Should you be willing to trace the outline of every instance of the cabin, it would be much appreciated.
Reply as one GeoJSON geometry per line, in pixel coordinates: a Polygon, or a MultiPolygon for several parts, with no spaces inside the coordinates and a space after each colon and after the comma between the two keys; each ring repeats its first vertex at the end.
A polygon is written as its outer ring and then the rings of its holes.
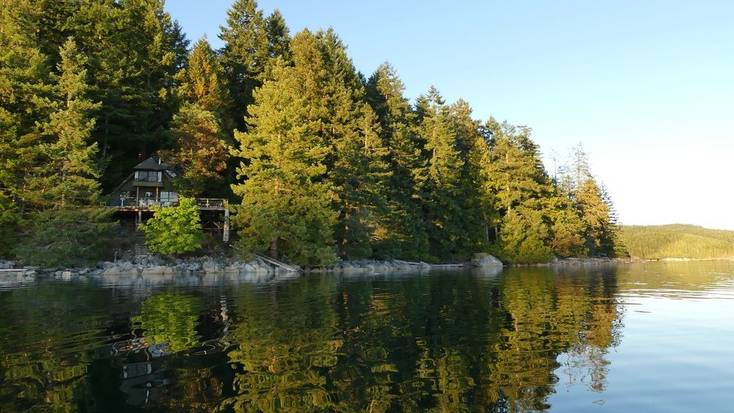
{"type": "Polygon", "coordinates": [[[130,175],[110,194],[109,205],[124,209],[136,210],[141,209],[147,209],[153,206],[169,206],[178,204],[178,197],[173,184],[176,174],[172,167],[163,162],[158,158],[151,157],[136,165],[130,175]]]}
{"type": "MultiPolygon", "coordinates": [[[[152,207],[161,207],[174,206],[178,204],[179,198],[174,186],[174,181],[177,175],[174,168],[156,157],[150,157],[136,165],[126,179],[113,190],[108,196],[107,206],[116,209],[120,218],[134,214],[136,224],[143,222],[144,218],[152,216],[152,207]]],[[[202,214],[213,214],[220,217],[220,219],[209,219],[205,222],[217,222],[216,226],[222,230],[224,242],[229,241],[229,209],[227,200],[216,198],[196,198],[197,204],[202,214]],[[222,212],[224,216],[221,223],[222,212]]]]}

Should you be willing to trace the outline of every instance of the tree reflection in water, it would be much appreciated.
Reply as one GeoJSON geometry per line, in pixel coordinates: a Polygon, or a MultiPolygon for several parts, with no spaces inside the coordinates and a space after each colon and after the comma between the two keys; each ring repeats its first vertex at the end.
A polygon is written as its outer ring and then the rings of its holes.
{"type": "Polygon", "coordinates": [[[104,288],[92,285],[41,283],[31,289],[3,291],[0,296],[0,326],[9,326],[0,340],[0,411],[11,412],[32,408],[39,411],[172,411],[287,412],[338,411],[400,412],[521,411],[546,409],[558,383],[582,383],[592,391],[604,391],[607,368],[606,353],[620,341],[622,309],[617,299],[617,276],[613,269],[556,273],[547,269],[511,269],[493,277],[461,273],[438,273],[427,275],[358,277],[310,276],[282,283],[173,287],[160,286],[142,291],[104,288]]]}

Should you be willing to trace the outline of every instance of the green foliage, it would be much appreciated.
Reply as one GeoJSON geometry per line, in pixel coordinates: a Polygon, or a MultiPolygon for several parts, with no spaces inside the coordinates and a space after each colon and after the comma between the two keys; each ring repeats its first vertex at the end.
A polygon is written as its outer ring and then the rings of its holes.
{"type": "Polygon", "coordinates": [[[169,352],[180,352],[191,348],[199,344],[196,328],[199,315],[203,308],[200,302],[196,297],[188,295],[168,293],[162,293],[147,298],[143,303],[139,315],[132,317],[132,321],[139,324],[140,328],[144,330],[144,338],[147,345],[164,345],[169,352]]]}
{"type": "Polygon", "coordinates": [[[557,195],[549,199],[546,211],[551,222],[551,228],[553,235],[551,246],[555,255],[562,257],[583,257],[587,255],[585,243],[585,225],[569,197],[561,195],[557,195]]]}
{"type": "MultiPolygon", "coordinates": [[[[236,246],[243,255],[265,252],[306,265],[324,264],[335,259],[398,258],[429,260],[463,260],[475,252],[500,251],[505,260],[538,261],[552,255],[625,255],[617,230],[615,211],[606,191],[591,176],[588,159],[580,146],[574,152],[572,165],[552,180],[542,165],[539,148],[531,138],[529,128],[474,119],[468,102],[446,103],[434,87],[412,104],[405,98],[403,84],[390,64],[381,65],[367,81],[356,69],[343,43],[333,30],[303,31],[292,38],[283,16],[276,10],[267,17],[254,0],[235,0],[219,33],[224,48],[214,51],[204,37],[190,49],[179,25],[165,12],[163,0],[81,1],[70,2],[6,0],[0,15],[0,255],[8,256],[24,219],[41,210],[93,206],[100,201],[100,186],[108,190],[118,185],[136,162],[156,151],[180,171],[175,183],[181,195],[227,197],[231,190],[242,199],[234,221],[241,235],[236,246]]],[[[160,246],[170,254],[198,248],[197,239],[188,246],[160,246]]]]}
{"type": "Polygon", "coordinates": [[[15,252],[18,258],[26,264],[46,267],[69,266],[82,266],[92,264],[101,259],[109,258],[112,233],[116,225],[112,220],[112,212],[105,208],[94,207],[68,208],[45,210],[31,213],[21,224],[26,229],[15,252]]]}
{"type": "Polygon", "coordinates": [[[404,86],[394,69],[387,63],[380,66],[366,84],[366,98],[377,116],[380,137],[387,147],[386,159],[391,173],[388,184],[385,214],[382,221],[378,223],[375,232],[374,254],[379,257],[424,259],[428,249],[428,240],[413,172],[419,168],[424,161],[421,155],[419,138],[414,127],[415,115],[409,102],[404,96],[404,86]]]}
{"type": "Polygon", "coordinates": [[[175,149],[161,152],[161,156],[168,162],[176,166],[181,170],[181,174],[176,178],[175,183],[179,192],[185,195],[192,196],[221,195],[225,193],[223,173],[226,169],[229,156],[227,147],[219,122],[213,112],[205,110],[197,104],[185,103],[179,110],[173,119],[171,127],[171,134],[175,142],[175,149]]]}
{"type": "Polygon", "coordinates": [[[678,258],[709,259],[734,257],[734,231],[719,230],[690,225],[663,225],[661,226],[622,226],[621,231],[621,237],[625,245],[629,250],[629,255],[633,257],[647,259],[678,258]]]}
{"type": "Polygon", "coordinates": [[[91,112],[100,106],[86,99],[88,88],[86,81],[86,58],[80,52],[75,41],[69,38],[60,50],[59,75],[55,92],[56,96],[55,108],[44,128],[44,142],[41,147],[42,162],[37,163],[31,170],[26,180],[32,196],[28,197],[36,207],[58,207],[88,205],[96,203],[100,195],[98,179],[100,175],[96,164],[97,144],[91,141],[91,134],[96,121],[89,116],[91,112]]]}
{"type": "Polygon", "coordinates": [[[334,194],[332,185],[320,181],[326,170],[324,163],[329,149],[327,143],[319,133],[320,124],[310,119],[312,108],[308,103],[309,83],[302,78],[305,74],[281,62],[273,69],[273,79],[267,82],[256,92],[256,103],[250,109],[251,117],[247,120],[253,127],[246,133],[237,132],[235,136],[240,146],[238,155],[242,160],[238,169],[238,175],[247,178],[244,182],[233,186],[233,191],[243,199],[232,221],[241,232],[237,247],[243,255],[269,250],[274,257],[284,256],[298,264],[313,265],[334,261],[333,231],[336,215],[329,207],[334,194]]]}
{"type": "Polygon", "coordinates": [[[225,43],[222,52],[222,61],[229,84],[229,89],[234,102],[231,108],[231,117],[236,120],[236,128],[241,131],[246,129],[245,118],[249,115],[248,107],[254,102],[253,95],[255,89],[261,86],[265,76],[275,58],[280,57],[287,58],[289,37],[288,30],[279,12],[275,11],[271,16],[265,17],[259,8],[255,0],[236,0],[227,12],[226,24],[220,27],[220,39],[225,43]]]}
{"type": "Polygon", "coordinates": [[[524,207],[520,207],[512,210],[504,216],[500,232],[500,242],[502,258],[513,263],[538,263],[550,261],[553,252],[549,245],[550,230],[543,218],[542,212],[535,209],[524,207]]]}
{"type": "Polygon", "coordinates": [[[195,199],[184,197],[180,197],[178,206],[158,207],[154,209],[154,216],[145,223],[139,226],[146,236],[146,244],[151,252],[169,256],[194,252],[200,248],[203,236],[199,210],[195,199]]]}
{"type": "Polygon", "coordinates": [[[198,105],[201,109],[209,112],[216,116],[223,130],[230,134],[234,126],[233,122],[228,111],[232,104],[228,89],[224,72],[220,60],[205,38],[203,38],[196,42],[188,56],[187,66],[176,75],[176,79],[180,84],[176,91],[178,98],[184,102],[198,105]]]}

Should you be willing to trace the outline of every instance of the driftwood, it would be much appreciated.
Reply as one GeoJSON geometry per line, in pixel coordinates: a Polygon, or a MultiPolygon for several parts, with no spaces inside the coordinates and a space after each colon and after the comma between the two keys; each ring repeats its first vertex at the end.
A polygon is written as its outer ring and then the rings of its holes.
{"type": "Polygon", "coordinates": [[[299,267],[287,264],[269,257],[259,254],[254,254],[260,259],[261,259],[267,263],[290,272],[301,272],[301,269],[299,267]]]}

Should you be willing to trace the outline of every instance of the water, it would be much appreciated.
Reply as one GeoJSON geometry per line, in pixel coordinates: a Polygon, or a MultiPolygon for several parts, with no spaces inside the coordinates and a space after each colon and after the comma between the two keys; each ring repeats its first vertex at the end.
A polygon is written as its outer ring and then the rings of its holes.
{"type": "Polygon", "coordinates": [[[579,412],[729,412],[734,402],[734,265],[723,262],[637,264],[581,271],[538,269],[511,269],[498,274],[441,273],[366,277],[312,276],[267,283],[227,281],[168,284],[41,281],[23,285],[7,285],[0,290],[0,412],[165,412],[336,411],[341,412],[424,411],[447,412],[474,411],[507,412],[538,411],[579,412]]]}

